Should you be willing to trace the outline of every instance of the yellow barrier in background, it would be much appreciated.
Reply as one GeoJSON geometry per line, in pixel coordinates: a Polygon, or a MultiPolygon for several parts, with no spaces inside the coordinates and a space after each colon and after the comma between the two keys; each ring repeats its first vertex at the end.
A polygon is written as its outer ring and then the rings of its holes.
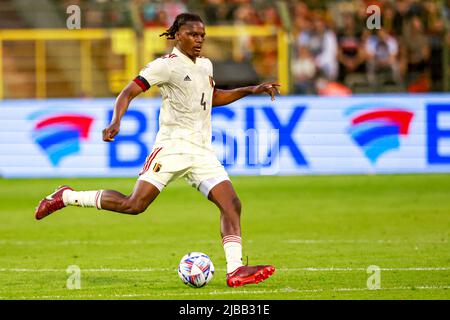
{"type": "MultiPolygon", "coordinates": [[[[79,72],[80,85],[83,95],[90,96],[97,94],[94,90],[94,82],[93,41],[100,40],[109,41],[110,49],[105,59],[123,57],[122,67],[108,67],[105,71],[110,96],[115,95],[131,80],[135,77],[139,69],[162,52],[166,52],[167,40],[159,35],[166,29],[158,28],[149,28],[144,31],[143,36],[140,40],[132,29],[84,29],[78,30],[54,29],[0,30],[0,99],[7,98],[5,88],[5,70],[6,44],[10,42],[32,42],[34,46],[34,70],[28,71],[34,74],[35,87],[33,95],[26,98],[48,98],[48,88],[49,84],[48,75],[48,41],[64,44],[68,41],[78,41],[79,52],[74,54],[78,58],[79,70],[69,72],[79,72]]],[[[212,26],[207,28],[207,38],[230,38],[232,47],[232,52],[236,52],[239,37],[276,37],[277,49],[277,81],[282,83],[281,92],[288,93],[289,85],[289,68],[287,34],[283,31],[272,27],[260,26],[212,26]]],[[[21,59],[13,56],[12,59],[21,59]]],[[[237,55],[233,54],[233,59],[237,55]]]]}
{"type": "MultiPolygon", "coordinates": [[[[93,93],[92,80],[92,57],[91,42],[95,40],[110,40],[113,54],[123,54],[126,60],[124,69],[112,70],[107,70],[110,87],[113,89],[118,87],[117,82],[123,83],[124,79],[130,79],[137,71],[137,62],[135,46],[135,35],[133,31],[129,29],[114,29],[112,30],[100,29],[69,30],[65,29],[34,29],[30,30],[0,30],[0,49],[0,61],[4,59],[4,41],[29,41],[34,42],[35,46],[35,71],[34,69],[36,83],[35,90],[35,98],[47,98],[46,89],[47,85],[46,68],[47,63],[46,52],[46,41],[80,41],[80,47],[79,57],[81,66],[80,70],[81,86],[85,94],[90,95],[93,93]]],[[[0,68],[0,99],[4,99],[4,67],[0,68]]]]}

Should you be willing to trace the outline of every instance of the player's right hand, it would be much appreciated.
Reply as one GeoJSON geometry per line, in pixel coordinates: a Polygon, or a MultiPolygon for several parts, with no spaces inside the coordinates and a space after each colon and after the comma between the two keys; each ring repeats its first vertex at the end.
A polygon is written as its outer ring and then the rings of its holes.
{"type": "Polygon", "coordinates": [[[120,129],[120,124],[114,123],[112,123],[106,128],[102,131],[103,137],[103,141],[107,142],[111,142],[114,141],[114,137],[119,133],[120,129]]]}

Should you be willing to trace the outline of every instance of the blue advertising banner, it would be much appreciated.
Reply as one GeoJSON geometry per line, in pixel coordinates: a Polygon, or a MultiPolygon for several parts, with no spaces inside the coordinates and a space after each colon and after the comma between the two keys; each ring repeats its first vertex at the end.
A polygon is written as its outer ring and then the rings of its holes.
{"type": "MultiPolygon", "coordinates": [[[[212,112],[213,130],[213,144],[217,155],[231,175],[346,174],[436,172],[450,172],[450,94],[445,94],[431,95],[373,95],[338,98],[299,96],[278,97],[273,103],[269,97],[247,97],[227,106],[214,108],[212,112]]],[[[137,176],[151,150],[158,128],[160,99],[135,99],[123,119],[120,133],[112,144],[103,142],[101,131],[108,125],[112,115],[115,99],[101,99],[6,100],[0,103],[0,175],[4,177],[30,177],[83,176],[104,177],[137,176]]]]}

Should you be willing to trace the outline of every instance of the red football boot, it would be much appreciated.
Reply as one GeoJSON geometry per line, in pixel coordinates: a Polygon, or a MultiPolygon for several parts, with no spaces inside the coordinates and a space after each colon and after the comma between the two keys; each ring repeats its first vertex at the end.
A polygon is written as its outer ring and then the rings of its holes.
{"type": "Polygon", "coordinates": [[[68,186],[59,186],[55,191],[55,192],[49,195],[45,199],[41,200],[35,211],[35,219],[39,220],[66,206],[63,201],[62,195],[65,190],[74,190],[68,186]]]}
{"type": "Polygon", "coordinates": [[[275,271],[275,267],[268,265],[259,265],[257,266],[242,266],[238,268],[234,271],[227,274],[227,285],[231,287],[237,287],[249,284],[256,284],[266,279],[272,275],[275,271]]]}

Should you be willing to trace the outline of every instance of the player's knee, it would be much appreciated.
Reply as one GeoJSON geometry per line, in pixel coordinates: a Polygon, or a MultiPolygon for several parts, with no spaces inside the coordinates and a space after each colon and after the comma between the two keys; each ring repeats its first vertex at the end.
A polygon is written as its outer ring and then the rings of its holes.
{"type": "Polygon", "coordinates": [[[235,214],[240,215],[241,213],[242,206],[239,198],[237,197],[235,197],[233,198],[223,206],[222,210],[224,213],[235,214]]]}
{"type": "Polygon", "coordinates": [[[147,209],[148,205],[147,203],[139,202],[135,203],[134,203],[132,207],[132,214],[137,215],[144,212],[147,209]]]}

